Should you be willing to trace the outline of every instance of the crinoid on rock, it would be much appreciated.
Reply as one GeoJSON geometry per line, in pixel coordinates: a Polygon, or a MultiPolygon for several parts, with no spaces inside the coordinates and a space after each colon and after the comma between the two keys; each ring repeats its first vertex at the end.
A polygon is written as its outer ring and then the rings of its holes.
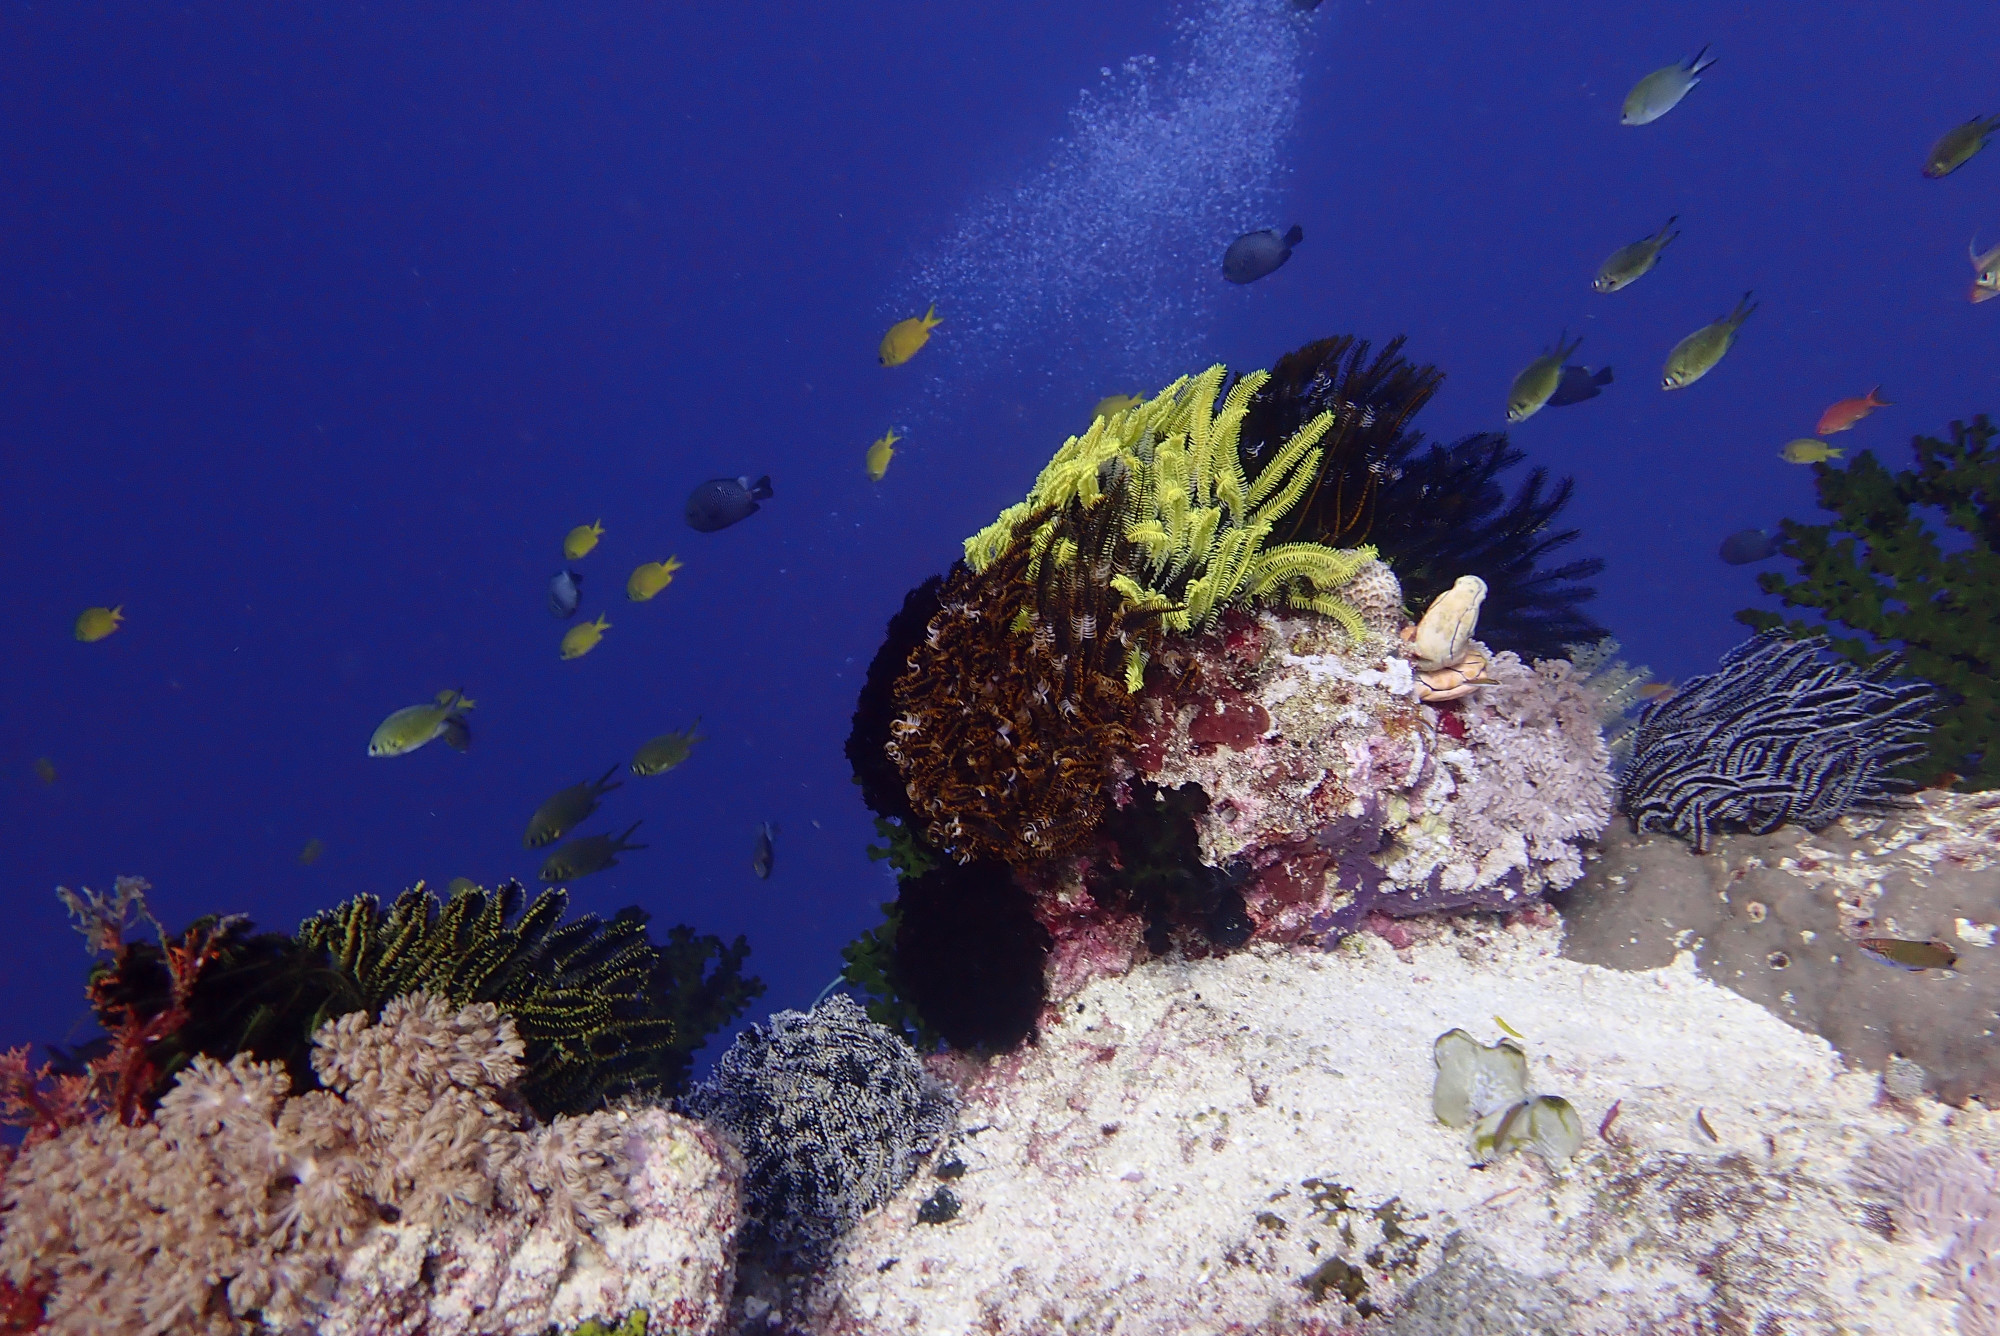
{"type": "Polygon", "coordinates": [[[1130,723],[1135,707],[1120,670],[1121,641],[1129,641],[1124,604],[1104,583],[1091,590],[1085,575],[1043,583],[1057,607],[1037,607],[1037,582],[1027,579],[1028,545],[1022,544],[982,572],[958,564],[939,592],[940,607],[894,688],[897,709],[886,751],[906,778],[910,801],[930,841],[964,863],[982,857],[1018,861],[1070,853],[1087,841],[1101,817],[1111,768],[1130,743],[1130,723]]]}
{"type": "Polygon", "coordinates": [[[1356,636],[1366,631],[1362,616],[1336,592],[1374,559],[1372,550],[1340,551],[1315,542],[1270,544],[1269,537],[1315,477],[1319,440],[1334,419],[1322,412],[1280,444],[1255,481],[1246,480],[1238,445],[1244,413],[1268,373],[1246,375],[1217,405],[1226,370],[1218,365],[1065,442],[1026,497],[966,543],[966,558],[938,592],[938,606],[893,688],[896,710],[886,750],[905,778],[911,806],[932,841],[962,862],[989,856],[1016,863],[1074,852],[1088,841],[1102,816],[1112,767],[1131,746],[1132,697],[1143,688],[1149,654],[1167,635],[1203,632],[1230,607],[1279,602],[1331,616],[1356,636]]]}

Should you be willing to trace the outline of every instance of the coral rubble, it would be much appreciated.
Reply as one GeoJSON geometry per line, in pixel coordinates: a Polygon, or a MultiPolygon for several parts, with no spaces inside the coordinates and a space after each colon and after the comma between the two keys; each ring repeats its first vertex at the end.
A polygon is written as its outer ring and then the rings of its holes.
{"type": "MultiPolygon", "coordinates": [[[[1952,422],[1949,441],[1923,435],[1913,440],[1916,466],[1892,474],[1867,450],[1840,467],[1823,461],[1813,466],[1819,504],[1835,516],[1827,525],[1784,521],[1778,551],[1799,563],[1794,579],[1773,571],[1758,576],[1759,587],[1789,607],[1814,610],[1837,632],[1832,647],[1861,665],[1872,665],[1886,649],[1896,651],[1910,674],[1934,683],[1948,694],[1926,761],[1912,776],[1928,782],[1945,773],[1972,790],[2000,788],[2000,639],[1990,601],[2000,579],[2000,431],[1982,415],[1969,424],[1952,422]],[[1926,514],[1939,516],[1947,533],[1936,529],[1926,514]]],[[[1780,625],[1797,637],[1822,628],[1753,608],[1737,618],[1763,631],[1780,625]]]]}
{"type": "Polygon", "coordinates": [[[1691,679],[1679,691],[1648,706],[1635,731],[1630,762],[1622,778],[1621,799],[1637,830],[1669,829],[1703,851],[1713,833],[1730,824],[1763,835],[1790,821],[1817,830],[1851,809],[1878,808],[1914,787],[1894,773],[1922,753],[1938,694],[1928,683],[1890,680],[1897,666],[1892,657],[1865,669],[1820,659],[1824,638],[1793,641],[1780,632],[1767,632],[1726,653],[1719,672],[1691,679]]]}

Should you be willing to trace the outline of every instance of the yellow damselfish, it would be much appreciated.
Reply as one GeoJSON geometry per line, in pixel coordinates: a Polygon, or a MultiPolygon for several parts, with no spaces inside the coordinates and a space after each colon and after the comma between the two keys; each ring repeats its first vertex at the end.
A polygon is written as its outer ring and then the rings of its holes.
{"type": "Polygon", "coordinates": [[[601,614],[594,622],[584,623],[571,628],[563,636],[560,647],[560,657],[565,660],[578,658],[594,649],[601,640],[603,632],[612,625],[601,614]]]}
{"type": "Polygon", "coordinates": [[[1100,399],[1093,409],[1093,421],[1097,418],[1108,418],[1137,406],[1144,401],[1139,397],[1133,395],[1113,394],[1100,399]]]}
{"type": "Polygon", "coordinates": [[[563,548],[565,556],[568,560],[578,560],[593,550],[604,531],[601,519],[591,524],[575,526],[565,537],[563,548]]]}
{"type": "Polygon", "coordinates": [[[901,438],[891,430],[872,443],[866,452],[865,461],[867,474],[871,482],[879,482],[885,476],[887,468],[895,453],[893,446],[901,438]]]}
{"type": "Polygon", "coordinates": [[[880,364],[886,367],[901,365],[915,355],[928,341],[931,329],[942,323],[936,316],[934,304],[924,316],[905,319],[891,326],[881,341],[878,358],[880,364]]]}
{"type": "Polygon", "coordinates": [[[1821,462],[1843,456],[1843,448],[1832,447],[1822,440],[1814,438],[1799,438],[1790,442],[1782,449],[1780,457],[1787,462],[1798,464],[1807,464],[1821,462]]]}
{"type": "Polygon", "coordinates": [[[74,633],[77,640],[85,643],[100,641],[114,632],[122,622],[122,605],[113,608],[93,607],[85,609],[76,619],[74,633]]]}
{"type": "Polygon", "coordinates": [[[676,557],[671,555],[665,561],[644,563],[635,568],[628,579],[626,596],[633,601],[649,601],[673,582],[675,572],[685,566],[676,557]]]}

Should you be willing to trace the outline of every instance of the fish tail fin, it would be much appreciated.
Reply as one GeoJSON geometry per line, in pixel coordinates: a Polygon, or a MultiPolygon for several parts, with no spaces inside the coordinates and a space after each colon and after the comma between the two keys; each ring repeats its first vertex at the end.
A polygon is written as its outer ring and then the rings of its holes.
{"type": "Polygon", "coordinates": [[[1829,457],[1834,458],[1844,458],[1844,447],[1829,447],[1828,450],[1829,457]]]}
{"type": "Polygon", "coordinates": [[[615,762],[592,787],[597,793],[604,793],[621,786],[622,781],[610,782],[612,776],[618,772],[622,763],[615,762]]]}
{"type": "Polygon", "coordinates": [[[642,821],[636,821],[617,837],[615,848],[620,851],[643,849],[650,846],[628,843],[630,837],[642,823],[642,821]]]}
{"type": "Polygon", "coordinates": [[[1870,390],[1867,396],[1867,402],[1876,407],[1894,406],[1892,401],[1883,400],[1879,398],[1881,386],[1879,384],[1870,390]]]}
{"type": "Polygon", "coordinates": [[[1746,291],[1743,297],[1729,318],[1733,325],[1740,326],[1756,308],[1760,304],[1752,300],[1752,291],[1746,291]]]}
{"type": "Polygon", "coordinates": [[[1294,223],[1283,238],[1285,246],[1289,247],[1298,245],[1304,238],[1302,227],[1294,223]]]}
{"type": "Polygon", "coordinates": [[[941,319],[936,316],[934,302],[928,308],[922,322],[924,329],[936,327],[942,323],[941,319]]]}
{"type": "Polygon", "coordinates": [[[1613,380],[1613,370],[1610,366],[1606,366],[1594,374],[1591,383],[1598,386],[1609,385],[1613,380]]]}
{"type": "Polygon", "coordinates": [[[1698,76],[1707,68],[1715,63],[1717,57],[1709,56],[1704,60],[1709,48],[1709,44],[1705,44],[1690,60],[1686,68],[1691,76],[1698,76]]]}
{"type": "Polygon", "coordinates": [[[748,485],[747,490],[752,498],[757,500],[768,499],[774,495],[770,475],[762,475],[755,482],[748,485]]]}

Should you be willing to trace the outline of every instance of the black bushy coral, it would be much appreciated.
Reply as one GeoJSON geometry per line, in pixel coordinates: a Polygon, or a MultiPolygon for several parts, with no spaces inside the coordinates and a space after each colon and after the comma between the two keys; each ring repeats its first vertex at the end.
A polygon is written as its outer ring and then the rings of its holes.
{"type": "Polygon", "coordinates": [[[1045,964],[1052,941],[1035,915],[1033,898],[1017,884],[1008,866],[993,859],[960,865],[950,864],[901,883],[890,977],[900,996],[919,1015],[925,1033],[934,1033],[956,1048],[994,1051],[1010,1049],[1032,1036],[1045,997],[1045,964]]]}
{"type": "Polygon", "coordinates": [[[764,1234],[782,1250],[817,1253],[908,1181],[919,1161],[949,1133],[957,1112],[953,1093],[929,1074],[911,1046],[868,1018],[851,999],[835,994],[809,1012],[783,1011],[744,1032],[682,1103],[687,1112],[720,1124],[745,1153],[747,1195],[764,1234]]]}
{"type": "Polygon", "coordinates": [[[1393,338],[1371,361],[1368,341],[1345,335],[1315,341],[1280,358],[1250,405],[1242,430],[1246,473],[1256,478],[1281,444],[1322,411],[1333,414],[1333,425],[1321,442],[1322,456],[1318,474],[1301,503],[1287,516],[1278,533],[1282,539],[1316,541],[1339,547],[1352,547],[1369,540],[1381,488],[1392,479],[1395,466],[1423,438],[1406,430],[1410,421],[1435,394],[1445,378],[1437,367],[1411,363],[1400,354],[1407,338],[1393,338]]]}
{"type": "Polygon", "coordinates": [[[1572,478],[1550,483],[1546,469],[1533,468],[1510,499],[1500,477],[1525,458],[1503,435],[1481,433],[1448,445],[1427,444],[1409,425],[1444,380],[1439,369],[1402,358],[1403,338],[1393,339],[1371,360],[1368,342],[1342,336],[1307,345],[1281,359],[1245,417],[1245,460],[1269,459],[1272,445],[1316,412],[1333,412],[1336,424],[1325,439],[1319,475],[1306,499],[1291,515],[1282,536],[1347,546],[1366,541],[1392,566],[1411,610],[1420,610],[1462,575],[1478,575],[1489,589],[1480,615],[1480,639],[1530,659],[1560,657],[1566,643],[1592,643],[1607,634],[1579,606],[1596,594],[1584,581],[1601,571],[1604,562],[1591,557],[1548,567],[1550,555],[1575,541],[1579,531],[1553,527],[1574,491],[1572,478]]]}
{"type": "MultiPolygon", "coordinates": [[[[1819,502],[1835,519],[1819,526],[1784,520],[1778,552],[1799,564],[1795,579],[1773,571],[1759,576],[1759,587],[1791,607],[1815,610],[1834,626],[1856,634],[1832,638],[1832,648],[1857,663],[1872,663],[1888,647],[1897,649],[1910,673],[1936,683],[1949,697],[1932,739],[1925,780],[1949,770],[1972,790],[2000,788],[2000,620],[1992,603],[2000,575],[2000,431],[1982,415],[1969,424],[1952,422],[1949,441],[1927,436],[1914,439],[1915,467],[1892,474],[1867,450],[1840,468],[1824,462],[1813,466],[1819,502]]],[[[1765,610],[1745,610],[1737,618],[1761,630],[1782,625],[1792,635],[1807,635],[1815,628],[1765,610]]]]}
{"type": "Polygon", "coordinates": [[[1378,502],[1371,538],[1397,573],[1409,607],[1420,610],[1462,575],[1477,575],[1488,587],[1479,618],[1479,637],[1497,650],[1512,650],[1527,660],[1562,657],[1566,644],[1597,642],[1608,633],[1578,606],[1595,596],[1596,589],[1583,583],[1603,570],[1602,558],[1580,558],[1557,565],[1544,564],[1552,554],[1577,540],[1579,530],[1553,527],[1574,489],[1574,479],[1565,476],[1549,487],[1547,469],[1532,467],[1510,499],[1500,477],[1525,457],[1503,434],[1479,433],[1446,446],[1434,444],[1397,462],[1378,502]]]}
{"type": "Polygon", "coordinates": [[[1218,868],[1204,863],[1195,820],[1209,809],[1209,797],[1200,785],[1191,782],[1170,790],[1144,780],[1132,784],[1132,801],[1110,813],[1102,827],[1106,853],[1085,876],[1093,900],[1110,909],[1138,912],[1146,921],[1146,945],[1156,956],[1168,953],[1176,929],[1193,929],[1201,942],[1226,949],[1243,945],[1255,930],[1239,886],[1249,871],[1243,867],[1218,868]]]}
{"type": "Polygon", "coordinates": [[[925,639],[926,627],[939,610],[940,591],[944,577],[934,575],[906,593],[902,608],[889,621],[884,639],[871,661],[855,709],[845,751],[865,805],[909,830],[919,824],[906,792],[904,775],[889,754],[892,722],[897,718],[895,683],[909,668],[908,657],[925,639]]]}
{"type": "Polygon", "coordinates": [[[1788,822],[1817,830],[1852,809],[1881,806],[1911,788],[1891,772],[1922,754],[1938,693],[1927,683],[1889,680],[1896,667],[1893,657],[1864,670],[1843,661],[1821,659],[1824,637],[1795,641],[1771,631],[1726,653],[1718,672],[1689,680],[1681,690],[1649,706],[1636,729],[1620,795],[1637,831],[1668,829],[1704,851],[1712,834],[1730,825],[1763,835],[1788,822]]]}

